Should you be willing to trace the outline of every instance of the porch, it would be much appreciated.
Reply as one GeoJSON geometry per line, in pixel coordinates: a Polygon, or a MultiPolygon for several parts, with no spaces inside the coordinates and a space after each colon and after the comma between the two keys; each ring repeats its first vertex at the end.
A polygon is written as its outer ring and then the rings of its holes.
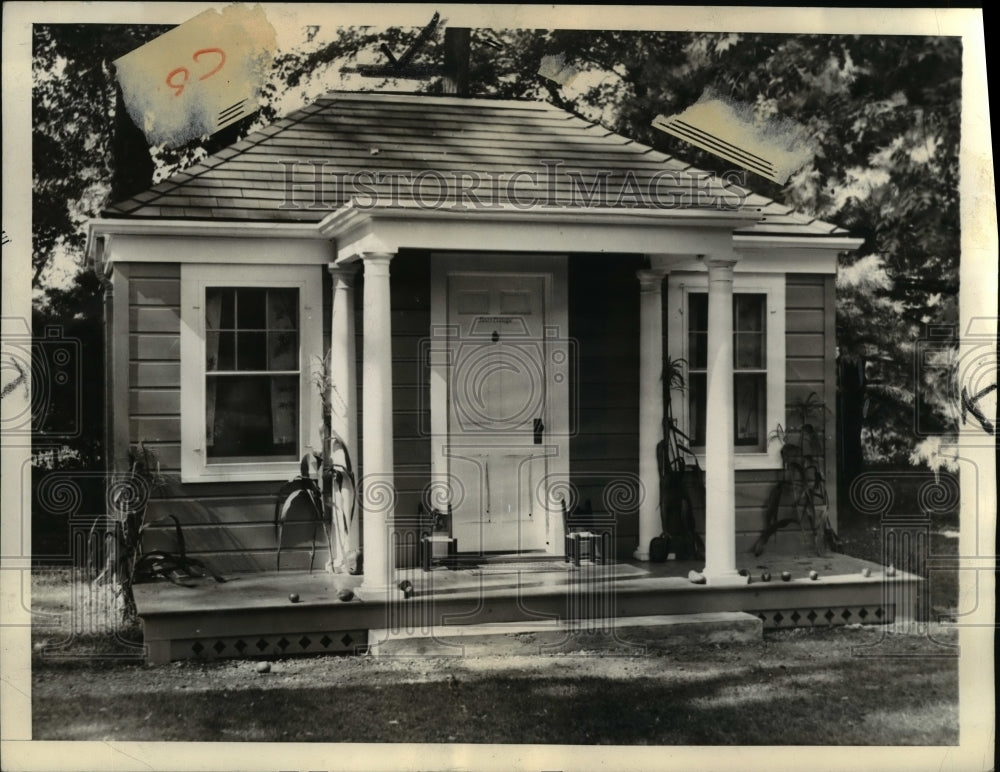
{"type": "MultiPolygon", "coordinates": [[[[883,566],[835,553],[820,558],[789,555],[738,556],[738,566],[750,574],[749,584],[723,586],[690,583],[687,572],[703,568],[701,563],[674,561],[659,564],[632,560],[603,564],[584,561],[579,568],[546,554],[470,559],[426,572],[418,568],[398,569],[398,579],[412,584],[412,594],[367,591],[361,585],[363,577],[315,572],[289,572],[236,575],[222,585],[207,579],[194,587],[156,584],[137,585],[135,594],[150,662],[235,657],[275,657],[319,653],[363,654],[385,637],[427,636],[432,628],[506,623],[510,635],[552,627],[569,635],[626,631],[613,640],[627,646],[630,620],[740,611],[760,618],[764,629],[849,624],[887,624],[898,617],[910,624],[922,580],[902,571],[888,577],[883,566]],[[346,602],[338,598],[339,590],[351,589],[355,596],[346,602]]],[[[460,635],[455,640],[437,639],[458,656],[464,652],[460,635]]],[[[669,630],[657,645],[670,646],[669,630]]]]}

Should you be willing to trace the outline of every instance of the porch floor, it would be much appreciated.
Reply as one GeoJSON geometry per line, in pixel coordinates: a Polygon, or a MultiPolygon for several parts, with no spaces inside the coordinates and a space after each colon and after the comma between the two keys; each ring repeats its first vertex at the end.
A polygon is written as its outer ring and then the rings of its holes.
{"type": "Polygon", "coordinates": [[[630,561],[603,564],[584,561],[576,568],[557,556],[524,556],[520,559],[479,559],[463,555],[461,568],[438,567],[426,573],[419,568],[397,569],[396,582],[410,581],[412,588],[409,598],[397,591],[372,592],[359,587],[363,577],[320,572],[277,572],[231,575],[225,584],[203,579],[192,588],[163,583],[137,585],[134,589],[149,659],[155,662],[189,658],[272,656],[314,653],[359,653],[367,650],[369,630],[425,630],[436,626],[526,621],[603,619],[711,612],[746,611],[761,619],[765,629],[853,623],[879,624],[892,621],[898,606],[911,605],[921,583],[919,578],[899,571],[890,579],[881,565],[832,552],[824,557],[786,555],[738,556],[738,568],[750,571],[751,583],[735,587],[696,585],[687,580],[688,571],[701,569],[702,563],[674,561],[659,564],[630,561]],[[350,601],[339,600],[338,590],[355,591],[350,601]],[[764,571],[772,574],[769,583],[761,580],[764,571]],[[784,570],[791,573],[790,581],[781,581],[784,570]],[[811,569],[820,574],[816,580],[809,579],[811,569]]]}

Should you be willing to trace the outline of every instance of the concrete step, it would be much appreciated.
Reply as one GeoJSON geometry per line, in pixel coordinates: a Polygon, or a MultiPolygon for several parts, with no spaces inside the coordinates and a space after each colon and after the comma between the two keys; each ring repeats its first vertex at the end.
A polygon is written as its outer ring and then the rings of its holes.
{"type": "Polygon", "coordinates": [[[430,628],[409,630],[371,629],[368,634],[369,650],[373,656],[477,656],[548,654],[597,651],[628,655],[641,655],[648,649],[666,649],[681,644],[750,642],[762,640],[763,622],[757,616],[743,612],[707,612],[701,613],[593,619],[521,621],[467,625],[444,625],[430,628]]]}

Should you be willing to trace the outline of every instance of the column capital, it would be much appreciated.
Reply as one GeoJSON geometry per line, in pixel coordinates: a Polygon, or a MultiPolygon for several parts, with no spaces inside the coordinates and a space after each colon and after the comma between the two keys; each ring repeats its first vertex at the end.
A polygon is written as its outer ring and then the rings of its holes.
{"type": "Polygon", "coordinates": [[[663,280],[668,271],[661,269],[641,269],[635,272],[640,284],[640,292],[661,292],[663,280]]]}
{"type": "Polygon", "coordinates": [[[356,261],[347,263],[331,263],[327,266],[330,274],[342,285],[348,287],[352,287],[358,271],[359,265],[356,261]]]}
{"type": "Polygon", "coordinates": [[[364,252],[359,255],[362,262],[366,265],[373,263],[380,264],[382,263],[387,264],[396,256],[396,252],[364,252]]]}
{"type": "Polygon", "coordinates": [[[364,273],[366,277],[389,276],[389,265],[396,253],[362,253],[361,258],[364,268],[364,273]]]}
{"type": "Polygon", "coordinates": [[[349,262],[333,262],[327,264],[328,271],[333,275],[351,276],[357,273],[360,263],[359,261],[351,261],[349,262]]]}
{"type": "Polygon", "coordinates": [[[723,256],[705,255],[701,255],[700,258],[705,264],[710,271],[714,269],[719,270],[727,270],[731,272],[733,268],[738,261],[738,257],[730,255],[723,256]]]}

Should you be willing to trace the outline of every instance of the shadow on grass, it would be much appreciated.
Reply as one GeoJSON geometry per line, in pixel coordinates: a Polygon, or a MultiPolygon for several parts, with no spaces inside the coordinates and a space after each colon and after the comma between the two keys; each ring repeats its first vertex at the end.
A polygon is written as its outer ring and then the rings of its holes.
{"type": "Polygon", "coordinates": [[[429,682],[401,683],[399,673],[372,673],[371,684],[289,686],[238,679],[227,688],[200,687],[197,680],[213,674],[205,671],[187,674],[191,686],[155,684],[155,673],[136,668],[134,691],[117,695],[101,689],[99,676],[67,697],[35,688],[34,737],[55,740],[114,739],[118,740],[521,743],[659,745],[691,744],[948,745],[958,742],[957,673],[954,664],[912,659],[865,661],[850,659],[785,665],[695,665],[681,669],[666,661],[655,677],[616,679],[589,676],[571,679],[539,672],[531,677],[463,674],[429,682]]]}

